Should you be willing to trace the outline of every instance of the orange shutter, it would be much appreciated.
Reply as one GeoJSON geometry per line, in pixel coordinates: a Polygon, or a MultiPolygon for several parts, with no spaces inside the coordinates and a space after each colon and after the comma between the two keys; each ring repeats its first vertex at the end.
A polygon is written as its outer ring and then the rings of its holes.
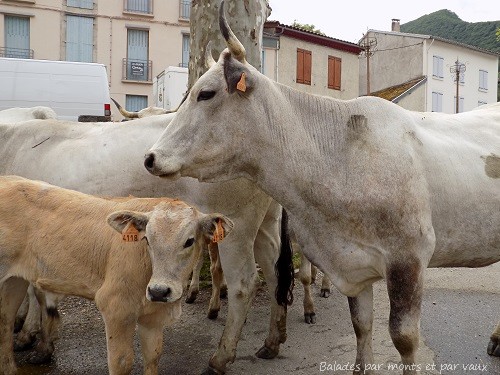
{"type": "Polygon", "coordinates": [[[341,60],[342,59],[330,56],[328,58],[328,88],[340,90],[341,86],[341,60]]]}
{"type": "Polygon", "coordinates": [[[304,83],[304,54],[305,50],[297,49],[297,75],[296,82],[299,83],[304,83]]]}
{"type": "Polygon", "coordinates": [[[311,83],[312,62],[312,55],[311,51],[304,51],[304,83],[310,85],[311,83]]]}

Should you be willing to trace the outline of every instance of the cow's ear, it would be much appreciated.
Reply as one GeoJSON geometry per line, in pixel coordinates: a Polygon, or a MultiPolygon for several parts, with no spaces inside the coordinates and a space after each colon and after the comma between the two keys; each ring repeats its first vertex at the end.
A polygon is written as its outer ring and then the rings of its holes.
{"type": "Polygon", "coordinates": [[[128,227],[132,226],[140,233],[144,234],[149,218],[146,214],[140,212],[128,211],[118,211],[109,215],[107,219],[108,224],[112,227],[118,232],[123,233],[124,229],[128,226],[128,227]]]}
{"type": "Polygon", "coordinates": [[[200,222],[200,226],[205,238],[211,242],[219,242],[223,240],[232,230],[234,226],[233,222],[228,218],[221,214],[210,214],[208,215],[204,215],[200,222]]]}
{"type": "Polygon", "coordinates": [[[241,93],[247,93],[251,91],[254,87],[253,82],[254,80],[250,71],[244,64],[232,57],[230,53],[226,53],[224,56],[224,74],[227,86],[228,92],[233,93],[237,91],[241,93]]]}

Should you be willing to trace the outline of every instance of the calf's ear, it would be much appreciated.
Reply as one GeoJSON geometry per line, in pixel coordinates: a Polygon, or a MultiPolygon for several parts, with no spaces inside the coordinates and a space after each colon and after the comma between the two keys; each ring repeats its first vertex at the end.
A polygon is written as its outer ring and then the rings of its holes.
{"type": "Polygon", "coordinates": [[[108,216],[107,221],[109,225],[119,232],[122,233],[125,228],[129,225],[133,226],[139,232],[144,234],[149,218],[146,214],[140,212],[128,211],[118,211],[113,213],[108,216]]]}
{"type": "Polygon", "coordinates": [[[224,56],[224,74],[227,85],[228,92],[232,94],[237,91],[241,93],[247,93],[251,91],[254,87],[254,79],[249,69],[242,63],[232,57],[230,53],[226,53],[224,56]]]}
{"type": "Polygon", "coordinates": [[[200,222],[200,227],[202,232],[207,240],[214,243],[222,241],[232,230],[235,224],[227,217],[221,214],[215,213],[217,214],[212,214],[204,215],[200,222]]]}

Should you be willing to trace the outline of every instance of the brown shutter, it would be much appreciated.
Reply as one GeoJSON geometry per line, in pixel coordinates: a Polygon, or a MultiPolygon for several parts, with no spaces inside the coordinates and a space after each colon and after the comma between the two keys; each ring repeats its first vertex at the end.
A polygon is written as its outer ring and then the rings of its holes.
{"type": "Polygon", "coordinates": [[[304,51],[305,50],[297,49],[297,75],[296,82],[299,83],[304,83],[304,51]]]}
{"type": "Polygon", "coordinates": [[[311,51],[304,51],[304,83],[310,85],[311,83],[312,62],[312,55],[311,51]]]}
{"type": "Polygon", "coordinates": [[[341,60],[342,59],[330,56],[328,58],[328,88],[340,90],[341,86],[341,60]]]}

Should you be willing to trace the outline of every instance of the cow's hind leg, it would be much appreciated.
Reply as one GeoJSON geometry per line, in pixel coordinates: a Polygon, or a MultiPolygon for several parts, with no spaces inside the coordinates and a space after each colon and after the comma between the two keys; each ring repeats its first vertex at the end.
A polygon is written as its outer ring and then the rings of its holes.
{"type": "Polygon", "coordinates": [[[21,331],[27,316],[29,307],[29,296],[27,292],[25,296],[25,297],[16,315],[14,330],[15,333],[21,331]]]}
{"type": "Polygon", "coordinates": [[[210,269],[212,281],[212,292],[209,305],[209,309],[207,317],[212,320],[216,319],[220,310],[221,306],[220,296],[221,292],[221,288],[223,281],[223,272],[220,260],[219,251],[217,244],[209,244],[210,263],[210,269]]]}
{"type": "Polygon", "coordinates": [[[16,366],[13,353],[13,332],[16,314],[25,296],[29,283],[22,279],[13,277],[4,281],[0,286],[0,375],[12,375],[16,373],[16,366]]]}
{"type": "Polygon", "coordinates": [[[407,375],[416,374],[415,359],[419,341],[419,334],[421,307],[423,288],[423,268],[418,260],[407,259],[403,262],[390,264],[387,270],[387,285],[390,302],[390,306],[389,329],[392,340],[401,357],[404,370],[402,374],[407,375]]]}
{"type": "Polygon", "coordinates": [[[500,322],[499,322],[492,334],[490,338],[490,341],[488,345],[487,351],[489,355],[500,357],[500,322]]]}
{"type": "Polygon", "coordinates": [[[357,341],[357,353],[354,374],[372,374],[370,367],[367,367],[367,364],[373,364],[372,339],[373,307],[373,286],[369,285],[356,297],[348,297],[351,318],[357,341]]]}
{"type": "Polygon", "coordinates": [[[311,324],[316,323],[316,315],[314,309],[314,303],[312,297],[312,270],[314,266],[308,260],[302,252],[301,256],[299,272],[299,278],[303,286],[304,292],[303,304],[304,314],[304,319],[306,323],[311,324]]]}
{"type": "Polygon", "coordinates": [[[27,289],[28,305],[28,312],[22,328],[17,335],[14,342],[14,351],[20,351],[27,350],[32,348],[36,340],[36,335],[40,332],[41,322],[41,313],[40,306],[37,300],[34,287],[31,283],[27,289]]]}
{"type": "Polygon", "coordinates": [[[41,324],[41,336],[35,348],[35,352],[28,358],[28,362],[32,364],[41,364],[50,362],[55,348],[55,342],[58,337],[58,331],[60,323],[60,316],[57,309],[57,306],[64,296],[48,292],[43,292],[36,288],[35,293],[41,309],[41,315],[42,319],[41,324]]]}
{"type": "Polygon", "coordinates": [[[330,286],[331,284],[329,278],[325,275],[323,273],[322,282],[320,293],[320,296],[324,298],[328,298],[329,297],[331,293],[330,286]]]}

